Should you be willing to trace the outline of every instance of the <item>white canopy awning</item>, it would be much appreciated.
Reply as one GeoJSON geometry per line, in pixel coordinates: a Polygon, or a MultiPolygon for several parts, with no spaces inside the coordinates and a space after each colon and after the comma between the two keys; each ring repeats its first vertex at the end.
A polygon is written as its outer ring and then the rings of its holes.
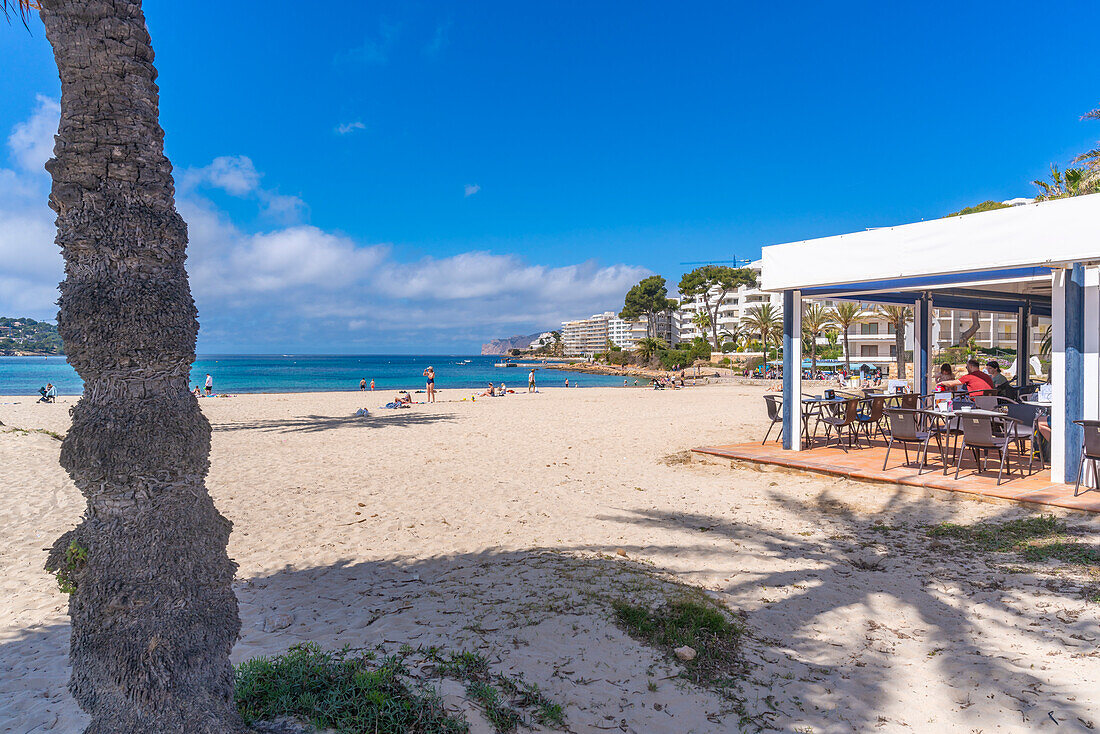
{"type": "Polygon", "coordinates": [[[1100,261],[1100,194],[1023,205],[986,212],[764,247],[762,253],[762,289],[777,291],[963,273],[1100,261]]]}

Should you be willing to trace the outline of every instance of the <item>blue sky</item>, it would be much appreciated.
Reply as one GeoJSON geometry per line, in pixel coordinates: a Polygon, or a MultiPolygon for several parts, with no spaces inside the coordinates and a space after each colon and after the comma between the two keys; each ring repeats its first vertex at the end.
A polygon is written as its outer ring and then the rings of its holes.
{"type": "MultiPolygon", "coordinates": [[[[363,3],[319,13],[300,3],[225,3],[213,10],[162,1],[145,3],[160,74],[162,122],[180,190],[179,207],[191,226],[191,264],[202,329],[199,351],[470,352],[487,339],[553,327],[557,320],[620,307],[622,293],[639,278],[654,271],[676,283],[686,261],[757,256],[762,245],[935,217],[984,200],[1033,195],[1031,180],[1096,144],[1100,123],[1079,121],[1080,115],[1100,104],[1100,71],[1088,61],[1079,30],[1100,22],[1097,3],[960,3],[886,7],[881,3],[363,3]]],[[[9,142],[0,153],[0,311],[50,317],[61,263],[52,246],[41,161],[56,123],[57,73],[39,22],[31,20],[32,35],[16,24],[1,29],[0,62],[11,72],[0,78],[0,132],[9,142]]]]}

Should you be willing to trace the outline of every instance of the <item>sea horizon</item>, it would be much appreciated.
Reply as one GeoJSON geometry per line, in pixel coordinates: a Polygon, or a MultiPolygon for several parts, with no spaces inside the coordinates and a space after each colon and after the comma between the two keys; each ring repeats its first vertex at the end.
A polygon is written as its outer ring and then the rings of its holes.
{"type": "MultiPolygon", "coordinates": [[[[429,365],[435,368],[438,391],[483,389],[490,382],[526,389],[528,369],[517,367],[494,367],[506,357],[502,355],[425,354],[309,354],[301,353],[233,354],[207,353],[198,355],[191,368],[190,386],[202,386],[208,373],[213,377],[215,394],[293,393],[298,392],[358,392],[361,379],[375,383],[375,391],[398,390],[423,390],[425,382],[423,372],[429,365]]],[[[81,395],[84,384],[63,355],[0,356],[0,396],[36,395],[41,387],[52,382],[60,395],[81,395]]],[[[595,387],[622,386],[623,377],[535,367],[539,386],[565,386],[567,379],[570,387],[595,387]]]]}

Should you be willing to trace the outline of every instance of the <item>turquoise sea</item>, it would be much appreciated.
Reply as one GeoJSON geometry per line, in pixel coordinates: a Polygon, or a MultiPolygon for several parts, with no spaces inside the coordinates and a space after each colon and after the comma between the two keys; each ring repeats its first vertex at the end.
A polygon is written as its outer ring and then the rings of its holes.
{"type": "MultiPolygon", "coordinates": [[[[526,387],[528,367],[500,368],[493,366],[502,358],[491,356],[439,355],[377,355],[355,356],[295,355],[200,355],[192,368],[192,385],[203,385],[207,373],[211,373],[216,393],[300,392],[313,391],[358,391],[360,379],[375,380],[376,390],[415,389],[424,388],[423,370],[430,365],[435,368],[437,388],[443,393],[449,389],[483,388],[491,381],[498,384],[503,380],[509,387],[526,387]]],[[[33,395],[48,382],[53,382],[61,395],[79,395],[83,388],[80,378],[61,356],[45,357],[0,357],[0,395],[33,395]]],[[[541,368],[535,372],[540,386],[563,386],[566,380],[581,387],[622,386],[622,378],[541,368]]]]}

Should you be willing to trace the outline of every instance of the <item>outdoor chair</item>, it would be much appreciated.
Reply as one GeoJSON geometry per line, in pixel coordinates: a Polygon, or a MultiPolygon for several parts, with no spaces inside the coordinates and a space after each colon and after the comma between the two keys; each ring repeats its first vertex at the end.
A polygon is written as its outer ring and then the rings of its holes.
{"type": "MultiPolygon", "coordinates": [[[[962,430],[962,438],[955,456],[956,471],[954,479],[958,479],[962,457],[968,448],[973,453],[979,474],[983,469],[982,459],[984,455],[986,467],[988,464],[988,451],[997,451],[1000,459],[996,486],[1000,485],[1007,459],[1009,449],[1013,443],[1018,443],[1018,439],[1013,436],[1011,431],[1006,431],[1002,436],[995,435],[993,422],[1006,419],[1001,419],[986,415],[971,415],[963,414],[958,417],[958,423],[962,430]]],[[[1008,471],[1011,473],[1011,464],[1008,471]]]]}
{"type": "Polygon", "coordinates": [[[883,465],[883,471],[887,469],[888,459],[893,445],[896,441],[901,444],[905,455],[905,466],[909,466],[911,462],[908,453],[908,445],[917,443],[918,477],[922,472],[927,459],[928,444],[930,439],[934,434],[942,457],[944,453],[943,447],[939,433],[926,430],[922,430],[922,412],[914,409],[887,409],[885,413],[889,423],[889,433],[887,449],[883,465]]]}
{"type": "Polygon", "coordinates": [[[872,437],[871,433],[873,425],[876,436],[882,434],[882,422],[884,418],[884,414],[886,399],[886,395],[877,395],[864,402],[865,406],[868,403],[866,411],[862,411],[857,413],[858,428],[862,427],[870,443],[872,437]]]}
{"type": "Polygon", "coordinates": [[[1097,463],[1100,458],[1100,420],[1078,420],[1073,422],[1082,426],[1084,430],[1083,442],[1080,462],[1076,480],[1074,496],[1077,496],[1081,484],[1082,474],[1086,460],[1093,471],[1094,486],[1088,488],[1100,490],[1100,474],[1097,463]]]}
{"type": "Polygon", "coordinates": [[[1045,462],[1041,453],[1038,449],[1036,438],[1038,434],[1037,421],[1042,410],[1037,406],[1020,403],[1008,404],[1006,415],[1014,421],[1006,426],[1006,432],[1012,434],[1014,439],[1020,441],[1025,440],[1029,441],[1029,448],[1031,461],[1037,452],[1040,460],[1040,469],[1045,469],[1045,462]]]}
{"type": "Polygon", "coordinates": [[[1020,388],[1017,391],[1018,398],[1021,399],[1026,396],[1036,393],[1039,388],[1039,383],[1030,383],[1020,388]]]}
{"type": "Polygon", "coordinates": [[[841,444],[840,439],[844,429],[848,429],[848,443],[851,447],[852,441],[853,428],[858,425],[858,415],[859,399],[851,398],[835,405],[832,416],[823,414],[819,421],[825,424],[826,447],[828,447],[832,431],[835,429],[837,438],[837,444],[847,453],[847,448],[841,444]]]}
{"type": "Polygon", "coordinates": [[[1003,406],[1016,403],[1016,401],[1003,396],[993,395],[982,395],[971,398],[975,407],[982,410],[996,411],[1000,411],[1003,406]]]}
{"type": "Polygon", "coordinates": [[[771,431],[778,422],[780,425],[780,429],[777,435],[777,441],[781,440],[783,431],[781,406],[782,402],[777,396],[771,395],[764,395],[765,404],[770,423],[761,445],[766,444],[771,431]]]}

